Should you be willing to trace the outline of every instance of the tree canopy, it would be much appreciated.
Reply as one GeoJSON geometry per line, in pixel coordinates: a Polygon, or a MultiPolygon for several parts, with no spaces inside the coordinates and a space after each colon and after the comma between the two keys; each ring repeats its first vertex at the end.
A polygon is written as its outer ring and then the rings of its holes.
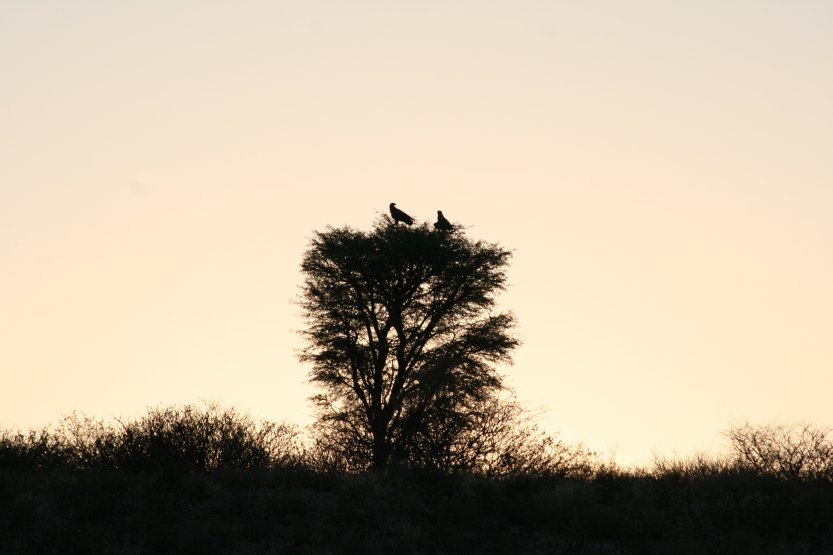
{"type": "Polygon", "coordinates": [[[404,460],[440,456],[425,452],[428,445],[447,450],[454,438],[440,441],[451,430],[463,430],[478,417],[477,409],[504,387],[494,365],[510,360],[510,353],[520,343],[511,333],[516,319],[510,312],[494,312],[496,294],[505,288],[506,270],[511,253],[497,244],[469,240],[461,230],[443,234],[423,225],[410,227],[396,226],[381,218],[369,232],[345,227],[316,232],[301,262],[304,279],[300,303],[309,327],[303,332],[306,342],[300,359],[311,364],[310,379],[324,390],[314,398],[322,431],[337,441],[354,464],[383,469],[394,456],[404,460]]]}

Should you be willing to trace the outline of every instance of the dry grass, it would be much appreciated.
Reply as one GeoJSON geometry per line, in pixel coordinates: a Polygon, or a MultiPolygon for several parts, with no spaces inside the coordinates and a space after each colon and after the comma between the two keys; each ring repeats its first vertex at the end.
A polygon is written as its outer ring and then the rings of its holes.
{"type": "Polygon", "coordinates": [[[833,482],[824,473],[776,472],[748,464],[741,450],[721,460],[704,456],[675,460],[657,460],[650,469],[623,469],[600,463],[579,473],[540,473],[499,478],[473,475],[447,475],[397,467],[381,473],[349,474],[321,467],[298,446],[292,427],[276,435],[258,433],[266,428],[237,413],[213,409],[214,420],[194,411],[152,411],[148,418],[120,428],[148,432],[148,439],[134,437],[131,446],[163,442],[153,448],[134,448],[135,459],[118,456],[118,429],[76,419],[80,427],[22,434],[7,433],[0,437],[0,553],[381,553],[717,553],[800,554],[833,552],[833,482]],[[227,457],[223,453],[241,453],[239,445],[266,448],[268,457],[227,457]],[[168,454],[163,465],[150,453],[168,454]],[[204,428],[212,422],[227,432],[204,428]],[[215,463],[224,460],[238,461],[240,465],[215,463]]]}

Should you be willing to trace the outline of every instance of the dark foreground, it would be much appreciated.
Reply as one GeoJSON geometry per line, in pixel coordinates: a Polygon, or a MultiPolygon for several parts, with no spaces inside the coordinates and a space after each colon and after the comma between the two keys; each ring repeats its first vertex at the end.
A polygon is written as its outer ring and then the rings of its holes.
{"type": "Polygon", "coordinates": [[[746,553],[767,554],[833,553],[833,485],[829,481],[787,480],[736,471],[713,474],[606,472],[591,478],[529,478],[502,481],[468,477],[444,477],[393,472],[379,475],[343,476],[285,469],[216,473],[171,472],[143,473],[53,470],[0,472],[0,553],[200,553],[587,553],[746,553]]]}

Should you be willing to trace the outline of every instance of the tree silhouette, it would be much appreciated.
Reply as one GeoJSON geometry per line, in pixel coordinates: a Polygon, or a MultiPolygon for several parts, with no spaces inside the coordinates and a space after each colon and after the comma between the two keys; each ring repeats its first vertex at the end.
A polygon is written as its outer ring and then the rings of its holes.
{"type": "Polygon", "coordinates": [[[300,359],[311,364],[310,381],[323,387],[324,392],[312,398],[318,410],[318,425],[323,437],[335,438],[352,465],[383,469],[394,456],[403,460],[427,454],[425,446],[442,440],[450,429],[463,430],[478,417],[471,408],[493,398],[504,386],[493,365],[507,360],[519,341],[510,334],[515,322],[512,313],[493,313],[495,294],[504,289],[510,252],[495,244],[469,240],[462,232],[439,233],[424,225],[407,228],[390,224],[382,218],[368,233],[345,227],[316,233],[301,263],[305,277],[300,303],[309,326],[302,332],[307,342],[300,359]]]}

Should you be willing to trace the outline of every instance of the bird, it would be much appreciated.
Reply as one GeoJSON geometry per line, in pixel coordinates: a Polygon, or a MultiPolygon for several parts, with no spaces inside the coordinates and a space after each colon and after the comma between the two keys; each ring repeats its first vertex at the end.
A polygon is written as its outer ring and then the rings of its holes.
{"type": "Polygon", "coordinates": [[[408,225],[412,225],[414,223],[414,219],[403,211],[397,208],[395,203],[391,202],[389,206],[390,212],[395,224],[401,221],[408,225]]]}
{"type": "Polygon", "coordinates": [[[434,223],[434,228],[438,230],[447,231],[453,230],[454,226],[445,218],[441,210],[437,210],[437,222],[434,223]]]}

